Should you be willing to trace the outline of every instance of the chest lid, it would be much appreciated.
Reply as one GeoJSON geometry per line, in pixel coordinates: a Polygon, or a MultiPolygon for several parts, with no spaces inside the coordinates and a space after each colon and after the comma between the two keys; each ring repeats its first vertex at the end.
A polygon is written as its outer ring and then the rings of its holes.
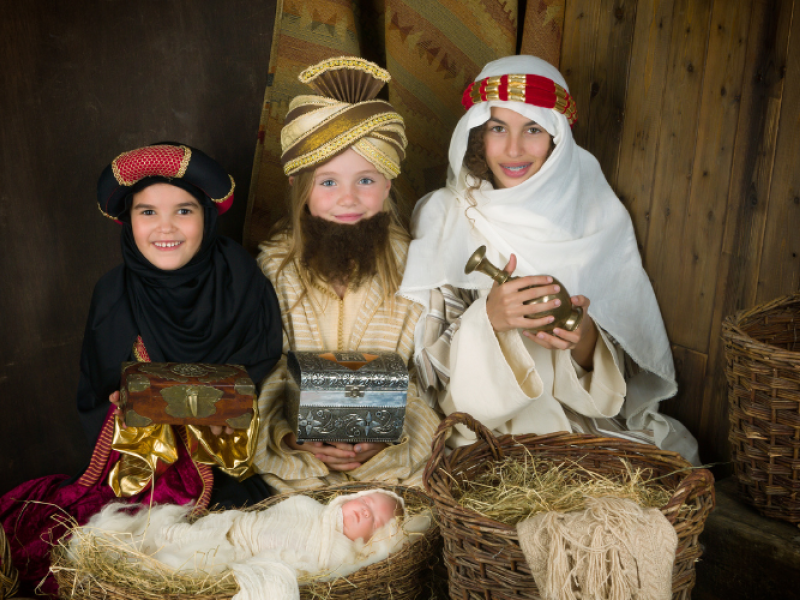
{"type": "Polygon", "coordinates": [[[365,389],[375,391],[386,391],[407,390],[409,383],[409,373],[405,362],[399,354],[392,352],[294,352],[290,351],[288,355],[288,370],[299,390],[347,390],[349,386],[359,386],[365,389]]]}
{"type": "Polygon", "coordinates": [[[121,408],[127,425],[139,427],[154,424],[206,425],[229,426],[235,429],[246,429],[250,424],[255,413],[254,406],[256,389],[244,366],[228,364],[125,362],[122,366],[120,398],[121,408]]]}

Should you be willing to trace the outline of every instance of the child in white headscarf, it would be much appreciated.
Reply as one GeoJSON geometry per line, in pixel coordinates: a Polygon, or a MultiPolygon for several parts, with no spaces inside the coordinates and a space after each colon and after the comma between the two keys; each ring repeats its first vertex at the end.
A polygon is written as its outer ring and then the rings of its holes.
{"type": "MultiPolygon", "coordinates": [[[[690,461],[698,462],[696,441],[681,423],[658,413],[658,402],[677,392],[672,355],[652,286],[643,268],[629,214],[609,186],[596,159],[575,143],[570,129],[578,114],[561,73],[547,62],[531,56],[512,56],[488,63],[464,94],[465,113],[450,140],[448,185],[420,200],[415,210],[408,261],[400,293],[425,305],[427,310],[416,331],[416,358],[421,382],[437,395],[443,412],[466,411],[499,434],[571,431],[627,438],[678,451],[690,461]],[[526,330],[547,325],[553,318],[538,315],[555,307],[555,301],[529,305],[522,303],[555,292],[551,276],[557,278],[573,295],[572,304],[588,312],[575,332],[557,328],[550,333],[526,330]],[[497,286],[484,273],[464,273],[466,261],[478,246],[486,244],[488,260],[521,278],[497,286]]],[[[448,442],[454,446],[469,443],[475,436],[460,427],[448,442]]]]}
{"type": "Polygon", "coordinates": [[[404,501],[392,491],[374,489],[336,497],[326,505],[306,496],[296,494],[267,509],[250,511],[228,510],[207,515],[192,523],[187,520],[190,507],[160,505],[131,514],[129,505],[110,504],[73,534],[69,547],[75,552],[80,544],[94,543],[93,538],[99,536],[118,544],[122,543],[176,571],[204,574],[218,574],[231,569],[241,589],[234,600],[299,598],[297,576],[310,575],[329,579],[348,575],[362,567],[382,560],[400,547],[406,538],[396,518],[404,515],[404,501]]]}

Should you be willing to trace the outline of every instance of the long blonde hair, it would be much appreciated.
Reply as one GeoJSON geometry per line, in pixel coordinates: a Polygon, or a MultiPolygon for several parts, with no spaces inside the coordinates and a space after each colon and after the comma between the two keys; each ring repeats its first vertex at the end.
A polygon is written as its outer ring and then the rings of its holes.
{"type": "MultiPolygon", "coordinates": [[[[283,238],[288,239],[288,247],[276,272],[276,281],[286,266],[294,262],[303,288],[299,301],[305,296],[309,288],[314,285],[317,274],[300,267],[299,262],[304,244],[301,222],[303,215],[308,212],[308,203],[313,185],[315,171],[310,170],[296,174],[289,190],[289,214],[275,224],[265,245],[275,247],[283,244],[283,238]]],[[[377,276],[383,288],[384,297],[392,298],[401,284],[405,264],[399,259],[395,246],[398,241],[406,245],[410,240],[410,235],[402,224],[396,208],[396,204],[393,185],[383,203],[383,211],[388,213],[390,217],[388,241],[381,256],[377,260],[377,276]]]]}

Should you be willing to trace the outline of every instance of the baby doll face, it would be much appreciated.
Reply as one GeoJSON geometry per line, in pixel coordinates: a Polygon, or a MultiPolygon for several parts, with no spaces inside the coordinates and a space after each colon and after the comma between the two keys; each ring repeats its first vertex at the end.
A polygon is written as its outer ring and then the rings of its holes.
{"type": "Polygon", "coordinates": [[[314,175],[308,205],[311,215],[342,224],[354,224],[363,219],[369,218],[380,212],[391,187],[391,181],[382,174],[368,161],[350,148],[316,168],[314,175]]]}
{"type": "Polygon", "coordinates": [[[484,144],[486,161],[494,177],[496,186],[500,188],[514,187],[524,182],[538,172],[550,154],[552,138],[546,131],[528,118],[508,108],[491,107],[491,116],[485,125],[484,144]]]}
{"type": "Polygon", "coordinates": [[[352,541],[362,538],[364,542],[369,541],[375,532],[395,517],[400,509],[398,501],[387,494],[373,492],[348,501],[342,504],[343,522],[343,534],[352,541]]]}
{"type": "Polygon", "coordinates": [[[135,242],[139,250],[150,263],[161,270],[175,270],[187,264],[198,251],[202,243],[204,226],[204,214],[202,208],[196,199],[185,190],[166,183],[156,183],[145,188],[134,195],[130,212],[132,229],[135,242]]]}

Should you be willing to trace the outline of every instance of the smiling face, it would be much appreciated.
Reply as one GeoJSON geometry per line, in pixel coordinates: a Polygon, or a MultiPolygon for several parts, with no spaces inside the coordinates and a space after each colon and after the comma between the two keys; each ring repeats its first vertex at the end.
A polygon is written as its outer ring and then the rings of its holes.
{"type": "Polygon", "coordinates": [[[374,533],[395,517],[400,509],[398,501],[387,494],[381,493],[370,493],[350,500],[342,504],[343,522],[343,534],[351,540],[363,539],[364,543],[370,540],[374,533]]]}
{"type": "Polygon", "coordinates": [[[539,171],[551,152],[552,138],[546,131],[528,118],[508,108],[491,107],[491,116],[485,125],[484,136],[485,159],[494,177],[496,187],[501,188],[515,187],[530,178],[539,171]]]}
{"type": "Polygon", "coordinates": [[[319,166],[314,173],[308,204],[311,215],[342,224],[352,224],[373,216],[382,210],[392,182],[379,172],[374,165],[350,148],[319,166]]]}
{"type": "Polygon", "coordinates": [[[147,260],[156,267],[163,270],[174,270],[186,265],[199,250],[203,239],[204,221],[204,212],[198,201],[187,191],[166,183],[155,183],[134,194],[130,212],[133,235],[137,247],[147,260]]]}

